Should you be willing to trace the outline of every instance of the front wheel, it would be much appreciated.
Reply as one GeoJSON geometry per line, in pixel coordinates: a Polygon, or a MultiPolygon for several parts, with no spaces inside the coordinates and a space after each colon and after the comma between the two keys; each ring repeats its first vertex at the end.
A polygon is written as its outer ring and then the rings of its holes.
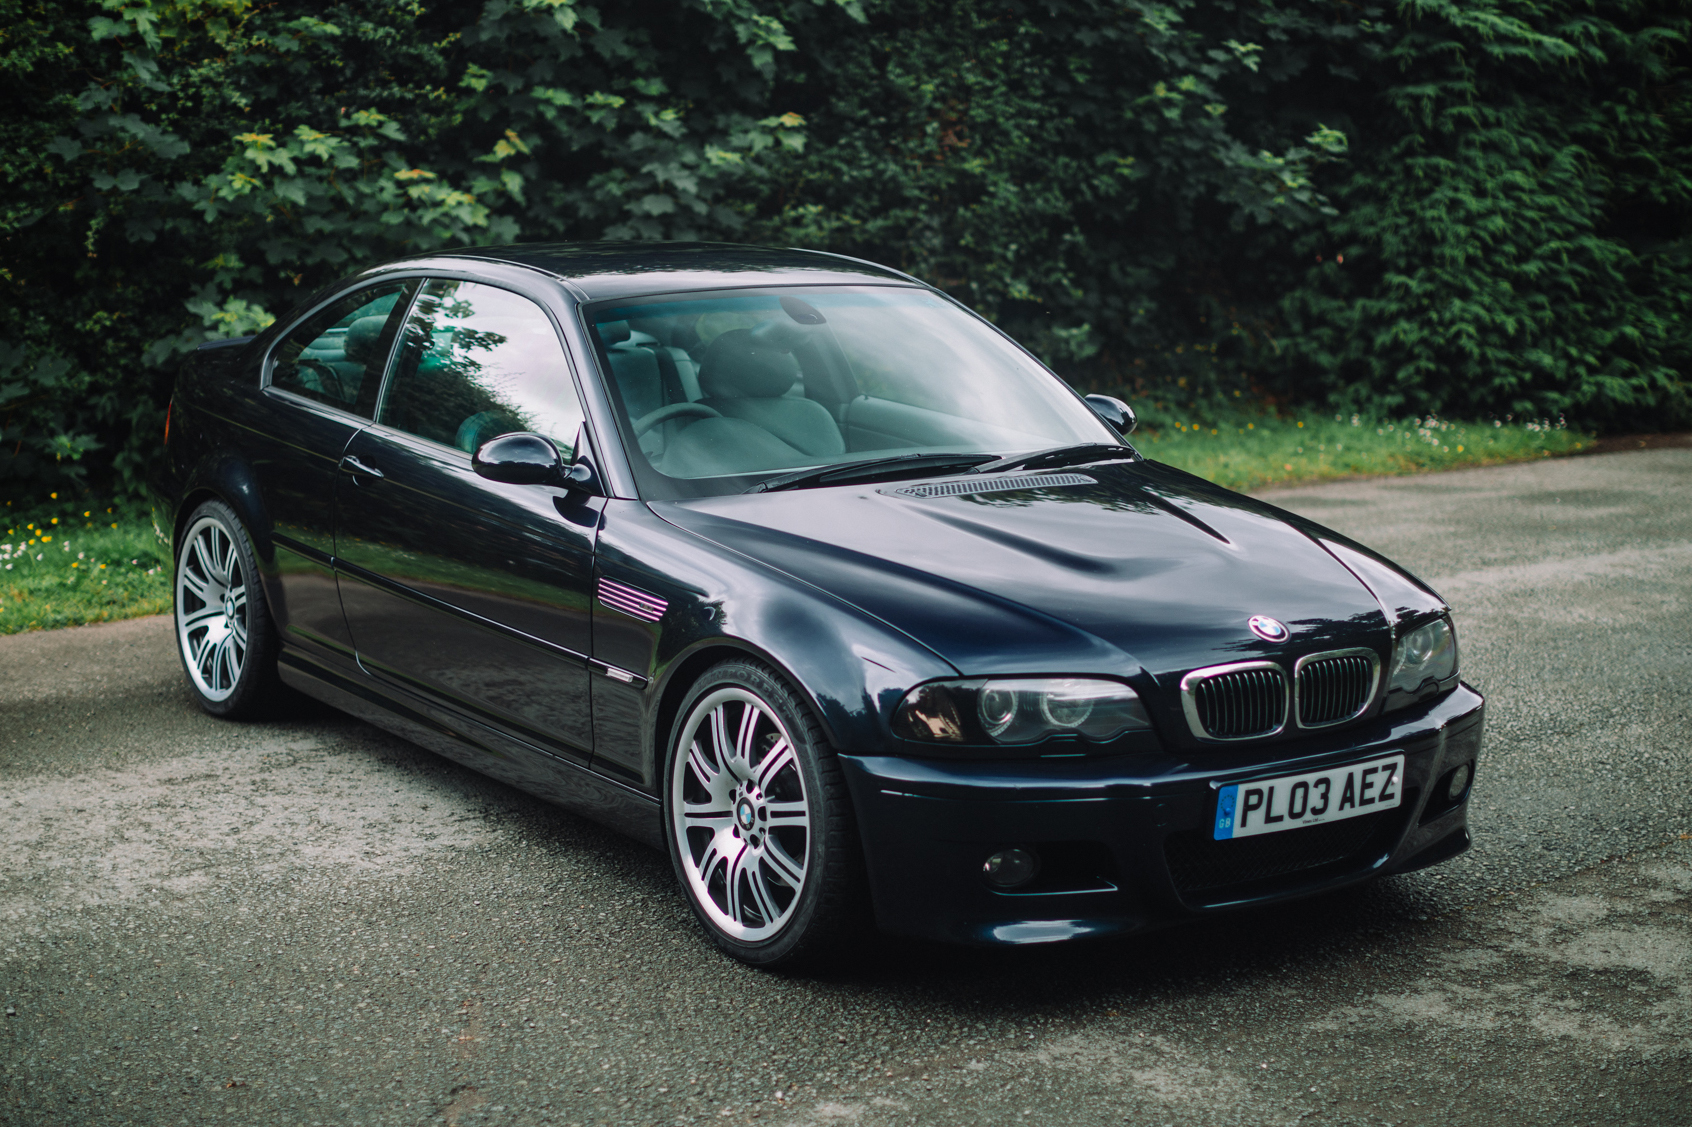
{"type": "Polygon", "coordinates": [[[810,962],[845,945],[864,925],[862,856],[840,767],[819,726],[797,693],[769,668],[758,662],[735,660],[713,667],[693,686],[683,704],[666,763],[666,828],[673,864],[694,912],[720,947],[745,963],[772,968],[810,962]]]}
{"type": "Polygon", "coordinates": [[[252,547],[235,513],[224,503],[210,500],[194,510],[178,550],[173,590],[174,614],[179,653],[190,686],[202,708],[214,715],[238,719],[259,714],[275,701],[281,688],[275,672],[276,632],[265,600],[252,547]]]}

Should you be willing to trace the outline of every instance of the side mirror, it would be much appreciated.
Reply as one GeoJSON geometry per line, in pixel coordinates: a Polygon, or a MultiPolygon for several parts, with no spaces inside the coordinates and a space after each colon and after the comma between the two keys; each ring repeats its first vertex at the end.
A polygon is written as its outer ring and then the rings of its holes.
{"type": "Polygon", "coordinates": [[[496,437],[481,446],[473,455],[472,468],[477,475],[492,481],[523,485],[548,485],[575,490],[592,489],[597,483],[596,475],[588,464],[579,463],[565,468],[559,449],[551,440],[533,433],[514,433],[496,437]]]}
{"type": "Polygon", "coordinates": [[[1102,394],[1086,395],[1085,400],[1093,410],[1121,435],[1125,436],[1131,433],[1137,426],[1137,418],[1132,408],[1120,399],[1102,394]]]}

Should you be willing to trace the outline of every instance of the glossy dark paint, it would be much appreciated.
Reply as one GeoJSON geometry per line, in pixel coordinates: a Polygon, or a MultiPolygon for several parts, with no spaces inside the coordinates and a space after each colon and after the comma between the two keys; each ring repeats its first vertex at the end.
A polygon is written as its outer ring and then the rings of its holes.
{"type": "Polygon", "coordinates": [[[231,503],[252,535],[269,601],[284,629],[284,681],[466,764],[661,847],[660,778],[671,725],[691,680],[727,655],[751,655],[773,664],[807,695],[847,770],[880,922],[889,931],[971,942],[1032,942],[1135,930],[1248,903],[1308,894],[1436,861],[1467,847],[1466,801],[1424,818],[1432,780],[1478,750],[1484,704],[1466,685],[1386,715],[1379,699],[1363,718],[1339,729],[1217,747],[1189,734],[1176,695],[1182,672],[1256,656],[1287,663],[1314,650],[1366,647],[1390,664],[1394,637],[1447,609],[1427,586],[1364,547],[1308,521],[1134,455],[1079,468],[1093,485],[928,500],[896,495],[897,483],[649,503],[641,501],[576,308],[589,300],[723,286],[916,282],[890,270],[833,256],[739,247],[607,245],[481,249],[380,266],[323,291],[260,337],[197,352],[179,379],[161,497],[174,534],[201,498],[231,503]],[[499,483],[476,474],[468,457],[262,386],[267,349],[303,317],[357,285],[395,277],[459,277],[506,287],[544,306],[563,340],[588,417],[583,438],[598,490],[499,483]],[[1397,824],[1352,867],[1213,903],[1176,894],[1161,855],[1168,835],[1207,827],[1218,785],[1356,760],[1383,749],[1405,751],[1408,803],[1397,824]],[[1146,698],[1158,731],[1102,749],[1055,741],[1013,758],[906,742],[891,734],[890,715],[912,685],[947,677],[1015,673],[1126,677],[1146,698]],[[1007,894],[990,890],[978,876],[987,851],[1035,842],[1110,871],[1098,887],[1007,894]],[[596,596],[605,580],[663,602],[653,622],[596,596]],[[1279,617],[1294,636],[1277,647],[1244,629],[1251,614],[1279,617]],[[347,453],[381,478],[342,468],[347,453]]]}
{"type": "Polygon", "coordinates": [[[590,609],[594,546],[602,500],[547,487],[497,484],[472,473],[469,456],[374,424],[357,434],[346,449],[349,456],[383,474],[380,478],[343,469],[336,482],[336,556],[342,605],[360,662],[374,676],[439,696],[453,707],[582,764],[592,757],[588,662],[592,643],[590,609]]]}

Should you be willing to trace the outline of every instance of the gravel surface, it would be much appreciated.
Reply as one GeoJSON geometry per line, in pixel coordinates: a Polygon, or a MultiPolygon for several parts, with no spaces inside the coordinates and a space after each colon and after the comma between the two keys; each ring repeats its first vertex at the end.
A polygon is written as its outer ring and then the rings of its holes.
{"type": "Polygon", "coordinates": [[[1692,631],[1692,450],[1662,449],[1512,467],[1278,491],[1269,498],[1364,540],[1419,571],[1455,605],[1467,677],[1489,695],[1489,734],[1474,801],[1475,850],[1450,864],[1358,891],[1124,942],[999,953],[883,943],[833,974],[794,978],[747,970],[716,955],[688,915],[663,856],[324,708],[275,724],[227,724],[199,714],[184,692],[166,620],[151,619],[0,639],[0,1124],[484,1124],[571,1123],[1409,1124],[1463,1122],[1692,1124],[1692,631]]]}

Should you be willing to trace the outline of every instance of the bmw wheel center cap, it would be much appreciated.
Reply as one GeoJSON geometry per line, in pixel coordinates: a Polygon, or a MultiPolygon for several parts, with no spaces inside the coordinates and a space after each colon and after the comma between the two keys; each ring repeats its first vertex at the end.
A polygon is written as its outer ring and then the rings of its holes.
{"type": "Polygon", "coordinates": [[[1288,628],[1281,622],[1271,617],[1260,615],[1254,615],[1248,621],[1248,625],[1251,632],[1261,639],[1271,643],[1281,643],[1286,641],[1290,635],[1288,628]]]}

